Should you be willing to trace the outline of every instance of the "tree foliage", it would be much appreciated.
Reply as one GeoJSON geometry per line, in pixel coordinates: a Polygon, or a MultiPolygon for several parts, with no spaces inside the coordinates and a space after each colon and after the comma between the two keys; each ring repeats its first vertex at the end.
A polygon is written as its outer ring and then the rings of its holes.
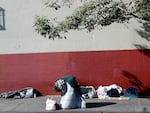
{"type": "Polygon", "coordinates": [[[139,18],[145,20],[150,21],[150,0],[135,0],[135,9],[136,9],[135,13],[138,17],[139,18]]]}
{"type": "MultiPolygon", "coordinates": [[[[71,16],[67,16],[64,20],[59,22],[54,19],[48,19],[45,17],[41,17],[37,16],[35,23],[35,29],[37,32],[38,33],[45,37],[48,37],[49,39],[62,38],[66,38],[65,33],[69,31],[70,30],[80,30],[85,29],[90,32],[98,26],[106,26],[111,24],[114,22],[123,23],[121,22],[127,21],[131,18],[134,17],[149,21],[150,19],[150,4],[149,0],[136,0],[133,2],[128,3],[130,4],[125,4],[122,0],[118,1],[114,0],[85,0],[84,4],[76,9],[72,14],[71,16]],[[131,9],[127,8],[132,4],[133,5],[131,9]]],[[[48,0],[44,2],[47,7],[53,8],[56,10],[58,10],[65,5],[66,7],[66,5],[70,7],[71,5],[70,0],[48,0]]]]}

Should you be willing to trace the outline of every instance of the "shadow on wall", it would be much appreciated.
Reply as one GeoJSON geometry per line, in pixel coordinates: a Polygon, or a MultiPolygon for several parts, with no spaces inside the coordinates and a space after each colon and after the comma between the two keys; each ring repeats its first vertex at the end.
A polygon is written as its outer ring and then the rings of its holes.
{"type": "MultiPolygon", "coordinates": [[[[136,30],[136,31],[141,37],[142,38],[147,39],[145,40],[150,41],[150,21],[145,21],[147,22],[141,23],[143,24],[142,29],[144,30],[136,30]]],[[[134,45],[139,51],[140,52],[149,57],[150,57],[150,49],[149,49],[148,45],[142,44],[143,45],[139,44],[134,44],[134,45]]]]}
{"type": "Polygon", "coordinates": [[[1,6],[0,9],[0,30],[5,30],[5,11],[1,6]]]}
{"type": "Polygon", "coordinates": [[[144,22],[142,28],[144,29],[142,30],[136,30],[137,32],[140,36],[148,41],[150,41],[150,22],[149,21],[145,21],[147,22],[144,22]]]}
{"type": "MultiPolygon", "coordinates": [[[[150,94],[150,88],[144,85],[141,80],[140,80],[136,77],[137,76],[129,72],[125,71],[123,71],[122,73],[127,79],[128,77],[129,82],[134,86],[135,86],[141,91],[140,94],[140,95],[145,96],[149,96],[150,94]]],[[[147,21],[143,23],[143,27],[142,25],[143,30],[136,30],[136,31],[141,37],[142,38],[143,38],[148,41],[150,41],[150,21],[147,21]]],[[[150,57],[150,50],[148,45],[144,44],[134,44],[134,45],[140,53],[144,54],[145,56],[150,57]]]]}
{"type": "Polygon", "coordinates": [[[148,49],[148,46],[144,44],[142,45],[138,44],[134,44],[134,45],[138,50],[138,51],[147,56],[150,57],[150,49],[148,49]]]}
{"type": "Polygon", "coordinates": [[[137,76],[127,71],[122,71],[122,75],[128,79],[131,85],[137,87],[139,91],[139,95],[142,96],[149,96],[150,94],[150,88],[144,85],[144,83],[136,77],[137,76]]]}

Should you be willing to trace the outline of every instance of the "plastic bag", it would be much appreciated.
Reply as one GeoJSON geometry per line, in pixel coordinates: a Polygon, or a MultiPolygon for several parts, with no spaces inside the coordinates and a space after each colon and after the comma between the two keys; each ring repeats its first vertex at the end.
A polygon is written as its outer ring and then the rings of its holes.
{"type": "Polygon", "coordinates": [[[57,105],[56,101],[51,98],[47,98],[46,103],[46,110],[51,111],[52,111],[56,110],[56,103],[57,105]]]}

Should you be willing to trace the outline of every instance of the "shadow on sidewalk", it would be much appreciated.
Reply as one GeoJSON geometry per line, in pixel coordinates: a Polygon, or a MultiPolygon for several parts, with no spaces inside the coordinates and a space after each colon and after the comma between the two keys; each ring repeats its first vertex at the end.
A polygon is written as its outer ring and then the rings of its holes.
{"type": "Polygon", "coordinates": [[[86,107],[88,108],[92,108],[105,106],[116,104],[117,103],[111,102],[96,102],[94,103],[86,103],[86,107]]]}

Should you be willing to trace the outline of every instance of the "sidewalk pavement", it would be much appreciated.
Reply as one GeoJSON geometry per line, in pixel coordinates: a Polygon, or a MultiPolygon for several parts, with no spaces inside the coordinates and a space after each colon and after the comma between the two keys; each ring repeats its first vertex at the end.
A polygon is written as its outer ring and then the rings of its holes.
{"type": "MultiPolygon", "coordinates": [[[[83,109],[75,109],[65,110],[47,111],[45,110],[46,102],[46,98],[47,100],[48,96],[40,96],[42,97],[23,99],[0,99],[0,113],[7,113],[9,112],[14,113],[18,112],[19,113],[30,113],[28,112],[36,113],[34,112],[45,113],[45,112],[52,113],[56,112],[59,113],[91,113],[107,113],[122,112],[127,113],[125,112],[132,113],[130,112],[146,113],[150,112],[150,98],[136,98],[127,100],[109,99],[103,99],[103,100],[96,98],[90,99],[86,99],[87,108],[83,109]]],[[[54,96],[53,99],[57,101],[59,103],[60,100],[60,96],[54,96]]]]}

